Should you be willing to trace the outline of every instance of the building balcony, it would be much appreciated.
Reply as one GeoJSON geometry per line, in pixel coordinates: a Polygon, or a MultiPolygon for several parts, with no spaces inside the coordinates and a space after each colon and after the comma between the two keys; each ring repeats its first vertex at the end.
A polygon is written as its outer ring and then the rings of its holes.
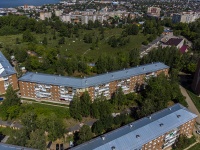
{"type": "Polygon", "coordinates": [[[4,83],[4,87],[8,88],[7,87],[11,84],[7,83],[4,83]]]}
{"type": "Polygon", "coordinates": [[[100,88],[98,87],[93,88],[96,90],[97,90],[100,88]]]}
{"type": "Polygon", "coordinates": [[[52,87],[49,85],[45,85],[45,89],[46,88],[48,89],[52,87]]]}
{"type": "Polygon", "coordinates": [[[109,84],[106,84],[105,87],[109,87],[109,84]]]}
{"type": "Polygon", "coordinates": [[[38,91],[34,93],[37,95],[37,94],[40,95],[38,94],[42,95],[46,95],[50,96],[52,94],[50,93],[38,91]]]}
{"type": "Polygon", "coordinates": [[[8,77],[3,77],[4,82],[5,81],[9,79],[8,77]]]}
{"type": "Polygon", "coordinates": [[[101,89],[97,92],[102,92],[110,89],[108,88],[103,88],[101,89]]]}
{"type": "Polygon", "coordinates": [[[129,90],[129,88],[125,86],[122,86],[122,90],[124,91],[129,90]]]}
{"type": "Polygon", "coordinates": [[[46,92],[46,89],[42,88],[40,88],[41,91],[46,92]]]}
{"type": "Polygon", "coordinates": [[[41,89],[39,88],[35,88],[35,91],[39,91],[41,89]]]}

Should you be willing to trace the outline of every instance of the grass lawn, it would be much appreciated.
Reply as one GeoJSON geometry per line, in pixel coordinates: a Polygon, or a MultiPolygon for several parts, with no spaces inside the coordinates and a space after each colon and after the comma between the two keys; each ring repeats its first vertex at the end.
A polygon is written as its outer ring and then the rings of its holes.
{"type": "Polygon", "coordinates": [[[0,133],[2,133],[4,135],[12,135],[13,131],[16,131],[9,127],[0,127],[0,133]]]}
{"type": "Polygon", "coordinates": [[[70,118],[69,109],[67,108],[54,106],[46,105],[37,103],[34,103],[30,104],[38,116],[39,115],[43,115],[48,116],[53,113],[55,113],[55,115],[59,118],[63,119],[66,118],[70,118]]]}
{"type": "Polygon", "coordinates": [[[187,150],[200,150],[200,143],[198,143],[196,144],[189,149],[187,150]]]}
{"type": "MultiPolygon", "coordinates": [[[[53,35],[51,29],[48,30],[50,31],[46,34],[37,34],[33,33],[38,42],[38,45],[40,45],[42,40],[46,37],[47,37],[48,44],[47,47],[56,48],[58,48],[61,54],[61,55],[71,57],[69,56],[80,55],[85,55],[91,62],[96,60],[97,59],[99,55],[104,54],[111,55],[115,55],[120,52],[129,51],[132,49],[141,47],[141,43],[147,39],[148,38],[141,33],[137,35],[133,35],[129,36],[130,38],[130,43],[126,44],[125,46],[113,48],[107,44],[108,38],[114,35],[119,37],[123,29],[119,28],[115,28],[113,29],[105,29],[104,33],[104,37],[105,37],[103,40],[99,40],[98,47],[94,47],[96,48],[94,50],[90,50],[92,43],[85,43],[83,40],[84,35],[88,33],[94,34],[93,35],[93,41],[95,41],[97,37],[100,39],[100,35],[98,29],[88,30],[79,29],[79,36],[77,39],[74,34],[72,38],[65,38],[65,44],[61,45],[57,45],[60,38],[58,34],[59,34],[58,32],[55,40],[53,39],[53,35]]],[[[4,44],[3,45],[3,46],[8,45],[12,47],[14,50],[17,45],[19,48],[23,48],[27,47],[28,43],[21,42],[20,44],[15,44],[17,36],[21,41],[22,39],[22,34],[17,34],[19,35],[0,36],[0,43],[4,44]]]]}
{"type": "Polygon", "coordinates": [[[187,91],[194,104],[200,113],[200,97],[199,97],[195,94],[192,92],[188,90],[187,91]]]}

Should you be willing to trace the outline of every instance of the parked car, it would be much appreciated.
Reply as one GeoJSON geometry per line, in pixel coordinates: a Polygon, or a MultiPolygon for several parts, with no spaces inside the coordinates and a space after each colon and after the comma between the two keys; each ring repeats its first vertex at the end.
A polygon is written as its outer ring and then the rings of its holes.
{"type": "Polygon", "coordinates": [[[59,144],[56,144],[56,150],[59,150],[59,144]]]}
{"type": "Polygon", "coordinates": [[[199,134],[200,134],[200,130],[197,130],[196,133],[199,134]]]}
{"type": "Polygon", "coordinates": [[[2,101],[4,99],[0,97],[0,101],[2,101]]]}
{"type": "Polygon", "coordinates": [[[60,144],[60,150],[64,150],[63,144],[60,144]]]}

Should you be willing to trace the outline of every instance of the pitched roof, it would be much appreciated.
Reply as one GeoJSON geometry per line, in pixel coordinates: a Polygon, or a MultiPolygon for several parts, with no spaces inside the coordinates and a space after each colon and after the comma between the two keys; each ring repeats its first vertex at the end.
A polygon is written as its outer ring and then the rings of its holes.
{"type": "Polygon", "coordinates": [[[54,75],[38,73],[29,72],[27,73],[18,80],[20,81],[33,82],[42,84],[55,85],[62,86],[66,86],[76,88],[84,88],[94,86],[101,84],[109,83],[110,82],[121,79],[126,79],[131,77],[134,76],[151,72],[157,71],[163,69],[169,68],[169,67],[162,63],[158,62],[157,63],[153,63],[140,66],[128,69],[121,70],[113,72],[103,74],[90,77],[82,78],[67,77],[63,76],[54,75]]]}
{"type": "Polygon", "coordinates": [[[184,39],[176,38],[173,38],[169,39],[165,44],[167,45],[176,46],[184,39]]]}
{"type": "Polygon", "coordinates": [[[8,144],[0,143],[0,150],[35,150],[37,149],[28,148],[19,146],[13,145],[8,144]]]}
{"type": "Polygon", "coordinates": [[[16,73],[16,72],[9,62],[2,53],[0,50],[0,77],[5,77],[16,73]]]}
{"type": "Polygon", "coordinates": [[[188,47],[187,45],[183,45],[180,49],[181,54],[182,53],[185,53],[188,47]]]}
{"type": "Polygon", "coordinates": [[[191,120],[197,117],[197,115],[192,113],[186,108],[179,104],[175,104],[169,108],[164,109],[151,115],[151,119],[150,117],[145,117],[137,121],[130,123],[129,125],[126,125],[103,135],[105,137],[104,141],[100,136],[82,144],[75,147],[71,148],[71,150],[107,150],[112,149],[110,148],[114,146],[117,150],[126,150],[141,149],[143,145],[170,131],[191,120]],[[161,122],[164,125],[160,126],[161,122]],[[133,126],[131,128],[130,124],[133,126]],[[178,117],[176,116],[181,115],[178,117]]]}

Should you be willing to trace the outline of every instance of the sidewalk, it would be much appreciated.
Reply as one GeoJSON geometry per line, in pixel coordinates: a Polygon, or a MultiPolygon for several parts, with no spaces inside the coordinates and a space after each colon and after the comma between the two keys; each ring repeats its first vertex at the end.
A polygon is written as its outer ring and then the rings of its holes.
{"type": "Polygon", "coordinates": [[[197,117],[196,121],[199,125],[200,123],[200,114],[198,110],[191,99],[187,92],[185,88],[180,85],[180,87],[179,85],[182,95],[186,97],[186,101],[188,105],[188,108],[189,110],[199,116],[197,117]]]}
{"type": "Polygon", "coordinates": [[[196,140],[196,142],[192,144],[188,147],[183,150],[188,150],[189,149],[193,146],[197,144],[198,142],[196,140]]]}

